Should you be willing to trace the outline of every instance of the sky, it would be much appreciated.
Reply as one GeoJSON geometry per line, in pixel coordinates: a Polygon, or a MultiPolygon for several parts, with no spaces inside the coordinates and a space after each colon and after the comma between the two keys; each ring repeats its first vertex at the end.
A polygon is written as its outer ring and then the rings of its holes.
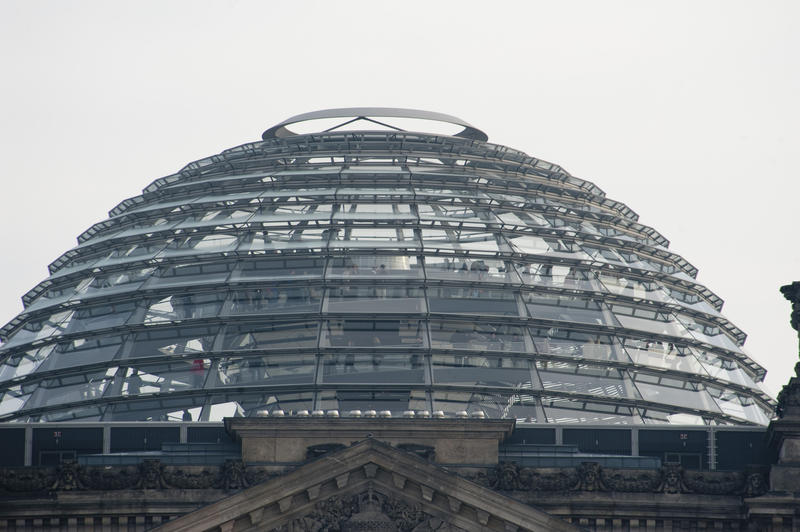
{"type": "Polygon", "coordinates": [[[800,2],[716,1],[406,2],[306,1],[80,1],[0,0],[0,322],[6,323],[23,309],[19,298],[47,275],[46,265],[76,244],[76,236],[106,215],[121,199],[137,195],[152,180],[175,172],[189,162],[259,138],[262,131],[292,115],[325,108],[372,106],[417,108],[455,115],[488,133],[490,140],[561,165],[573,175],[594,182],[611,198],[623,202],[672,242],[670,248],[699,269],[698,280],[726,301],[722,312],[748,335],[745,350],[769,371],[764,387],[774,395],[789,378],[798,356],[797,333],[789,327],[790,305],[777,288],[800,278],[797,212],[800,133],[800,2]]]}

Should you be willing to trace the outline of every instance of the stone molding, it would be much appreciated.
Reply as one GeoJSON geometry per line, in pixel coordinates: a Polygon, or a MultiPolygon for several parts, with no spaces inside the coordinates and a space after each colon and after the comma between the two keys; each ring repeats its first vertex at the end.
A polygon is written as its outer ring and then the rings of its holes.
{"type": "Polygon", "coordinates": [[[506,462],[498,465],[485,474],[479,474],[472,477],[475,482],[501,492],[527,491],[568,492],[584,491],[588,492],[657,493],[675,494],[686,493],[709,495],[731,495],[753,497],[765,494],[768,490],[767,468],[730,472],[700,471],[685,470],[680,466],[668,464],[658,469],[628,469],[606,468],[596,462],[584,462],[573,468],[540,468],[520,467],[513,463],[506,462]]]}
{"type": "MultiPolygon", "coordinates": [[[[666,465],[658,469],[634,469],[608,468],[594,462],[583,462],[580,466],[573,468],[544,468],[520,467],[513,463],[501,463],[483,473],[466,477],[479,484],[496,491],[569,491],[644,493],[691,493],[713,495],[738,495],[750,497],[762,495],[768,491],[767,473],[766,468],[728,472],[690,471],[674,465],[666,465]]],[[[158,460],[146,460],[137,466],[82,466],[74,462],[65,462],[59,467],[0,468],[0,493],[32,493],[53,491],[122,490],[177,490],[217,489],[235,491],[248,488],[278,476],[277,472],[258,466],[246,466],[241,460],[228,460],[220,466],[178,466],[164,465],[158,460]]],[[[401,489],[406,478],[395,472],[395,484],[401,489]]]]}

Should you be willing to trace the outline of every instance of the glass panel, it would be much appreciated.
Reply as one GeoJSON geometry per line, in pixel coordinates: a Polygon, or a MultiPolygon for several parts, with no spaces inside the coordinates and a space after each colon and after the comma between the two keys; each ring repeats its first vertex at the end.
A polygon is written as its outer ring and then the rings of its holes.
{"type": "Polygon", "coordinates": [[[526,421],[530,422],[536,421],[538,416],[536,400],[533,396],[525,394],[503,393],[480,393],[463,391],[435,391],[433,397],[434,403],[433,410],[440,410],[451,416],[461,411],[465,411],[470,414],[482,411],[487,418],[515,419],[521,422],[526,421]]]}
{"type": "Polygon", "coordinates": [[[226,331],[223,343],[223,349],[239,350],[294,348],[307,347],[316,347],[318,326],[317,321],[299,321],[301,322],[243,323],[229,325],[226,331]]]}
{"type": "Polygon", "coordinates": [[[599,300],[572,296],[530,292],[523,292],[522,295],[531,316],[535,318],[603,325],[618,325],[616,320],[599,300]]]}
{"type": "Polygon", "coordinates": [[[24,393],[19,385],[10,388],[4,393],[0,393],[0,415],[8,414],[20,410],[30,396],[30,393],[24,393]]]}
{"type": "Polygon", "coordinates": [[[316,355],[280,355],[276,354],[262,357],[229,357],[220,359],[217,370],[211,385],[216,387],[238,385],[275,385],[313,383],[316,364],[316,355]]]}
{"type": "Polygon", "coordinates": [[[66,403],[99,399],[103,394],[107,385],[111,382],[117,370],[117,366],[99,371],[53,378],[40,382],[38,387],[26,404],[26,408],[35,408],[60,405],[66,403]]]}
{"type": "Polygon", "coordinates": [[[702,384],[679,380],[679,379],[634,372],[633,377],[636,385],[645,400],[656,402],[665,405],[672,405],[694,409],[706,410],[719,413],[719,409],[702,384]]]}
{"type": "Polygon", "coordinates": [[[666,287],[673,299],[683,306],[708,314],[716,316],[720,315],[719,311],[712,305],[699,295],[686,290],[686,291],[677,289],[672,287],[666,287]]]}
{"type": "Polygon", "coordinates": [[[137,306],[137,302],[127,301],[102,304],[98,305],[78,307],[75,312],[65,332],[72,333],[84,331],[118,326],[124,324],[133,316],[137,306]]]}
{"type": "Polygon", "coordinates": [[[542,397],[541,399],[548,423],[576,423],[599,424],[638,424],[642,422],[641,418],[635,408],[623,405],[606,404],[560,397],[542,397]]]}
{"type": "Polygon", "coordinates": [[[712,352],[701,349],[693,349],[694,354],[695,353],[705,369],[712,377],[752,388],[758,389],[758,385],[754,381],[738,364],[735,360],[725,358],[712,352]]]}
{"type": "Polygon", "coordinates": [[[94,277],[87,277],[79,280],[74,280],[50,288],[40,295],[28,306],[25,309],[27,313],[32,313],[49,306],[64,302],[85,293],[90,285],[93,284],[94,277]]]}
{"type": "Polygon", "coordinates": [[[232,280],[290,279],[291,280],[321,278],[326,259],[318,257],[294,257],[292,258],[269,258],[245,260],[241,261],[239,270],[232,275],[232,280]]]}
{"type": "Polygon", "coordinates": [[[545,390],[606,396],[613,397],[639,398],[639,395],[624,371],[616,368],[597,366],[568,362],[539,360],[535,364],[545,390]]]}
{"type": "Polygon", "coordinates": [[[741,349],[739,345],[722,330],[718,325],[693,318],[685,314],[678,314],[678,320],[684,324],[698,340],[729,350],[736,352],[741,353],[741,349]]]}
{"type": "Polygon", "coordinates": [[[599,360],[622,361],[629,361],[628,357],[622,352],[617,344],[610,335],[595,334],[558,328],[530,328],[536,350],[540,353],[599,360]]]}
{"type": "Polygon", "coordinates": [[[424,358],[422,353],[414,354],[404,354],[386,353],[378,351],[370,353],[352,352],[323,355],[323,383],[352,383],[375,384],[413,383],[424,383],[424,358]]]}
{"type": "Polygon", "coordinates": [[[21,328],[16,330],[9,338],[7,342],[3,344],[3,348],[9,348],[9,347],[46,338],[57,332],[62,332],[69,323],[74,311],[69,310],[55,313],[45,317],[27,321],[21,328]]]}
{"type": "Polygon", "coordinates": [[[449,223],[469,222],[482,224],[491,223],[497,223],[497,219],[495,215],[486,208],[477,207],[469,205],[457,204],[419,204],[418,207],[419,216],[421,220],[437,220],[449,223]]]}
{"type": "Polygon", "coordinates": [[[208,421],[222,421],[224,417],[230,417],[255,416],[262,412],[271,414],[280,409],[287,415],[294,415],[301,410],[311,411],[313,404],[313,392],[307,392],[297,393],[287,392],[252,394],[239,392],[212,396],[213,404],[208,407],[208,421]]]}
{"type": "Polygon", "coordinates": [[[677,346],[671,342],[625,338],[623,341],[625,349],[634,363],[654,367],[675,370],[695,374],[706,375],[705,371],[694,356],[691,349],[683,346],[677,346]]]}
{"type": "Polygon", "coordinates": [[[0,368],[0,382],[27,375],[36,370],[48,357],[55,347],[55,343],[38,349],[31,350],[20,353],[15,353],[5,360],[0,368]]]}
{"type": "Polygon", "coordinates": [[[424,322],[416,320],[388,320],[384,321],[352,320],[330,320],[323,323],[321,346],[381,347],[404,347],[411,346],[420,347],[425,345],[424,322]]]}
{"type": "Polygon", "coordinates": [[[399,255],[353,255],[349,256],[332,258],[328,268],[327,277],[332,279],[345,278],[422,278],[422,270],[419,258],[415,256],[399,255]]]}
{"type": "Polygon", "coordinates": [[[675,336],[685,338],[693,339],[693,337],[689,332],[671,313],[655,309],[635,307],[613,303],[610,307],[623,327],[659,334],[675,336]]]}
{"type": "Polygon", "coordinates": [[[304,312],[319,312],[322,289],[316,286],[294,285],[271,286],[257,285],[244,290],[239,290],[232,292],[232,303],[227,315],[240,314],[262,314],[304,312]]]}
{"type": "Polygon", "coordinates": [[[202,406],[206,400],[206,396],[201,396],[149,398],[144,400],[135,400],[132,395],[128,400],[107,406],[103,421],[175,421],[194,420],[196,416],[192,416],[192,412],[197,412],[198,408],[202,406]]]}
{"type": "Polygon", "coordinates": [[[419,242],[413,228],[404,228],[385,225],[367,227],[346,227],[342,229],[334,229],[336,234],[331,241],[330,248],[349,248],[366,247],[371,248],[380,247],[403,248],[412,248],[419,247],[419,242]]]}
{"type": "Polygon", "coordinates": [[[146,365],[135,368],[128,368],[125,381],[122,390],[122,394],[134,396],[144,393],[157,393],[179,391],[202,388],[211,365],[211,359],[200,358],[192,359],[188,358],[183,360],[154,365],[146,365]]]}
{"type": "Polygon", "coordinates": [[[109,337],[95,337],[87,339],[82,338],[63,343],[59,343],[56,349],[38,371],[47,371],[103,362],[112,360],[120,351],[124,338],[117,336],[109,337]]]}
{"type": "Polygon", "coordinates": [[[423,245],[425,249],[431,251],[442,250],[475,251],[494,253],[508,250],[507,245],[499,243],[497,235],[494,233],[486,231],[470,231],[455,228],[451,229],[421,229],[423,245]]]}
{"type": "Polygon", "coordinates": [[[82,407],[71,408],[63,411],[47,412],[41,414],[34,417],[28,418],[28,422],[55,422],[76,420],[87,421],[99,421],[105,408],[101,406],[80,406],[82,407]]]}
{"type": "Polygon", "coordinates": [[[406,411],[411,410],[415,411],[428,410],[428,403],[425,392],[420,390],[399,391],[321,391],[320,406],[322,410],[339,410],[340,415],[345,415],[353,410],[374,410],[378,412],[388,410],[396,417],[400,417],[406,411]]]}
{"type": "Polygon", "coordinates": [[[369,221],[376,220],[396,219],[401,220],[413,220],[417,218],[411,211],[411,205],[399,203],[394,204],[384,203],[341,203],[338,210],[333,216],[333,220],[365,220],[369,221]]]}
{"type": "Polygon", "coordinates": [[[147,301],[147,308],[144,319],[144,324],[152,324],[180,320],[213,317],[217,316],[227,296],[227,292],[212,292],[195,294],[189,293],[178,294],[147,301]]]}
{"type": "Polygon", "coordinates": [[[430,256],[425,259],[426,274],[429,279],[441,279],[474,282],[515,283],[520,282],[519,277],[509,263],[499,260],[487,259],[454,258],[435,256],[430,256]]]}
{"type": "Polygon", "coordinates": [[[550,286],[578,290],[602,291],[601,287],[594,279],[594,273],[590,271],[562,265],[542,264],[533,263],[524,265],[521,271],[524,280],[526,284],[542,286],[550,286]]]}
{"type": "Polygon", "coordinates": [[[603,273],[599,273],[600,280],[606,289],[612,293],[628,297],[640,299],[646,299],[666,303],[675,303],[675,301],[663,287],[652,281],[645,281],[633,278],[629,278],[603,273]]]}
{"type": "Polygon", "coordinates": [[[202,263],[180,264],[168,266],[161,270],[156,277],[153,278],[147,286],[151,287],[189,285],[194,285],[198,283],[223,283],[228,277],[235,264],[232,262],[225,263],[202,263]]]}
{"type": "Polygon", "coordinates": [[[461,322],[436,322],[431,322],[431,340],[434,348],[478,350],[483,351],[526,351],[523,328],[515,325],[461,322]]]}
{"type": "Polygon", "coordinates": [[[86,288],[85,293],[89,295],[97,293],[110,294],[126,291],[134,290],[145,280],[156,274],[156,269],[151,267],[146,267],[127,271],[96,275],[92,281],[86,288]]]}
{"type": "Polygon", "coordinates": [[[450,314],[506,315],[513,316],[518,316],[519,312],[514,293],[508,290],[487,288],[476,286],[472,287],[452,287],[428,288],[428,298],[431,312],[440,312],[450,314]]]}
{"type": "Polygon", "coordinates": [[[549,227],[550,225],[545,219],[534,213],[515,211],[508,211],[504,212],[495,210],[496,214],[504,224],[510,226],[517,226],[538,228],[545,227],[549,227]]]}
{"type": "Polygon", "coordinates": [[[724,413],[742,419],[762,425],[766,425],[770,423],[770,418],[756,403],[754,399],[728,390],[718,389],[714,387],[709,387],[708,390],[719,406],[724,413]]]}
{"type": "Polygon", "coordinates": [[[216,327],[183,327],[179,328],[157,329],[148,330],[134,334],[131,341],[132,349],[124,358],[131,358],[161,356],[170,356],[204,352],[212,349],[217,329],[216,327]]]}
{"type": "Polygon", "coordinates": [[[247,252],[316,248],[324,247],[328,240],[329,230],[315,227],[299,226],[293,229],[281,229],[258,231],[243,236],[238,251],[249,251],[247,252]]]}
{"type": "Polygon", "coordinates": [[[434,383],[441,384],[525,388],[532,388],[529,360],[525,358],[472,355],[444,354],[434,354],[432,358],[434,383]]]}
{"type": "Polygon", "coordinates": [[[176,239],[168,244],[165,255],[169,256],[182,253],[188,251],[193,251],[209,253],[227,251],[235,249],[238,241],[238,235],[215,232],[213,233],[204,235],[200,234],[176,239]]]}
{"type": "Polygon", "coordinates": [[[372,286],[346,285],[328,289],[325,312],[340,313],[360,313],[364,314],[381,313],[419,313],[425,311],[425,303],[423,289],[419,287],[397,286],[386,285],[372,286]]]}

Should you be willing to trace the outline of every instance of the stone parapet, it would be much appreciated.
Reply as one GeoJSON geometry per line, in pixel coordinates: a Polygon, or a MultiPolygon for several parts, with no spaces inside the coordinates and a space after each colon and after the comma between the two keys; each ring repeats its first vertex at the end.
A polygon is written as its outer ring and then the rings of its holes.
{"type": "Polygon", "coordinates": [[[241,441],[243,460],[245,464],[286,464],[299,463],[313,456],[313,453],[349,446],[358,441],[372,438],[423,455],[435,463],[468,466],[493,465],[498,462],[498,444],[511,435],[515,425],[515,420],[459,419],[352,418],[321,418],[271,417],[267,418],[226,418],[225,423],[226,429],[232,436],[241,441]]]}

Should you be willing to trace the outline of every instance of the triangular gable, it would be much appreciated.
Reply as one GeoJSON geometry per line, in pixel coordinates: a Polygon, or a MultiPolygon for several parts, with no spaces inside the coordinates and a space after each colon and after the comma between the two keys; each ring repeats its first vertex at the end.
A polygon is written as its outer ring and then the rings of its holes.
{"type": "Polygon", "coordinates": [[[575,531],[573,526],[544,512],[476,484],[405,452],[370,438],[338,452],[328,454],[287,473],[178,518],[158,528],[161,532],[198,531],[237,532],[251,530],[277,530],[290,532],[333,528],[370,530],[361,522],[365,519],[378,519],[373,528],[406,532],[432,530],[575,531]],[[380,520],[392,521],[388,529],[381,526],[380,520]]]}

